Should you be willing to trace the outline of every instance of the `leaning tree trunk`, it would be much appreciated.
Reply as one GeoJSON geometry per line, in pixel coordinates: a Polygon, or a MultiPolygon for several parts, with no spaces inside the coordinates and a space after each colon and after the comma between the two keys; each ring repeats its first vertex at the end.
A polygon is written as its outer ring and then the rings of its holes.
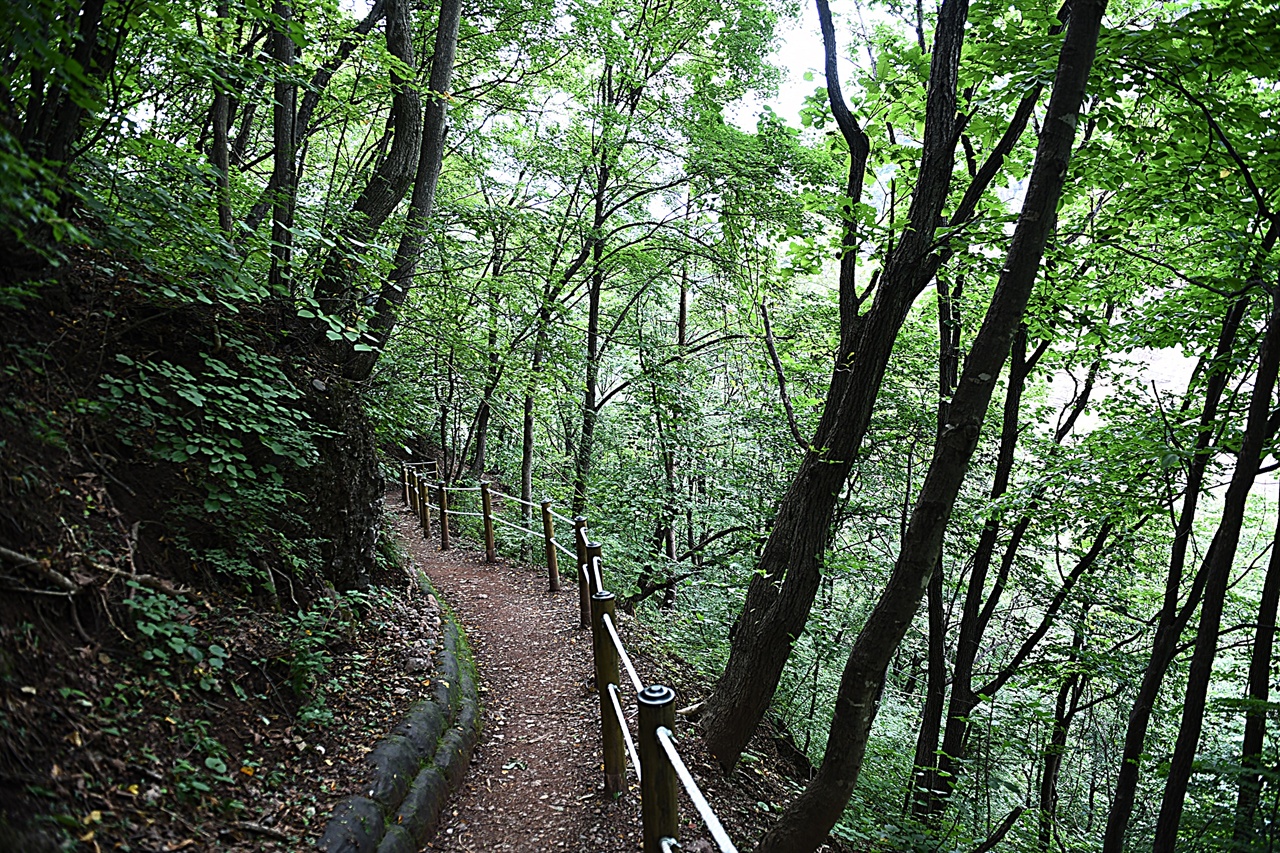
{"type": "MultiPolygon", "coordinates": [[[[335,245],[327,255],[315,288],[315,297],[325,315],[343,317],[349,321],[355,309],[353,286],[356,264],[366,244],[400,203],[418,171],[423,145],[423,119],[420,95],[415,82],[401,77],[396,69],[390,75],[393,90],[391,116],[393,137],[389,149],[372,173],[335,238],[335,245]]],[[[395,0],[388,5],[386,20],[386,40],[388,52],[407,67],[412,68],[414,64],[412,29],[408,0],[395,0]]],[[[350,378],[352,373],[349,362],[353,341],[337,345],[335,358],[350,378]]]]}
{"type": "Polygon", "coordinates": [[[950,186],[954,160],[956,113],[956,83],[968,0],[948,0],[940,11],[932,59],[920,175],[909,213],[909,226],[889,258],[871,309],[862,317],[855,278],[857,251],[854,206],[860,201],[869,143],[844,102],[838,78],[834,29],[827,0],[816,0],[823,34],[829,102],[851,151],[840,273],[840,343],[827,400],[813,442],[780,505],[731,637],[729,661],[704,711],[704,739],[721,765],[732,768],[768,707],[796,638],[801,634],[816,594],[835,505],[865,434],[899,329],[935,270],[933,239],[950,186]]]}
{"type": "MultiPolygon", "coordinates": [[[[417,151],[417,163],[407,219],[398,247],[391,274],[379,291],[369,329],[362,341],[364,350],[346,356],[349,360],[346,372],[350,378],[363,379],[369,376],[394,330],[399,312],[413,283],[418,258],[422,251],[444,157],[448,93],[451,88],[461,10],[461,0],[442,0],[431,64],[427,100],[420,117],[418,103],[405,100],[403,108],[411,111],[420,128],[420,145],[417,151]]],[[[398,10],[388,11],[389,19],[398,10]]]]}
{"type": "MultiPolygon", "coordinates": [[[[759,843],[756,853],[809,853],[822,843],[841,815],[859,775],[887,666],[914,616],[934,568],[949,517],[977,443],[993,390],[1029,300],[1068,170],[1078,116],[1096,49],[1105,0],[1077,0],[1073,7],[1025,199],[1000,278],[982,326],[974,340],[950,408],[949,428],[940,436],[892,576],[854,644],[842,676],[824,759],[815,778],[759,843]]],[[[958,55],[964,12],[962,8],[953,48],[958,55]]],[[[938,29],[943,32],[947,7],[944,2],[938,29]]]]}
{"type": "MultiPolygon", "coordinates": [[[[1199,592],[1194,590],[1180,609],[1179,602],[1186,559],[1204,479],[1211,456],[1210,446],[1218,429],[1218,410],[1231,373],[1230,363],[1236,337],[1251,297],[1245,292],[1232,304],[1225,314],[1212,358],[1208,361],[1205,403],[1202,410],[1193,459],[1188,471],[1183,505],[1180,512],[1170,553],[1165,592],[1149,657],[1129,713],[1115,787],[1103,840],[1103,853],[1122,853],[1129,823],[1135,804],[1147,731],[1160,689],[1184,629],[1197,604],[1199,592]]],[[[1274,243],[1274,230],[1266,236],[1274,243]]],[[[1263,252],[1269,248],[1264,241],[1263,252]]]]}
{"type": "Polygon", "coordinates": [[[1269,694],[1270,670],[1276,632],[1277,609],[1280,604],[1280,516],[1277,526],[1258,611],[1258,620],[1250,663],[1248,693],[1250,704],[1246,713],[1240,764],[1242,768],[1239,785],[1233,838],[1241,849],[1246,849],[1250,840],[1258,836],[1258,829],[1255,824],[1262,783],[1261,773],[1269,694]]]}
{"type": "Polygon", "coordinates": [[[1183,704],[1183,712],[1157,821],[1153,852],[1174,851],[1188,786],[1202,728],[1226,593],[1244,519],[1245,505],[1257,474],[1264,446],[1272,431],[1269,424],[1272,395],[1280,365],[1280,288],[1273,287],[1270,294],[1272,303],[1250,400],[1246,425],[1233,474],[1225,498],[1216,537],[1217,545],[1208,567],[1199,624],[1183,704]]]}

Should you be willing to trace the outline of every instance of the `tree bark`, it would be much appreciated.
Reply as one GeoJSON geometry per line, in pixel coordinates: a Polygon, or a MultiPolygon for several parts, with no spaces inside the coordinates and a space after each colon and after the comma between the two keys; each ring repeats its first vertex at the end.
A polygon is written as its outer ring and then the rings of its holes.
{"type": "MultiPolygon", "coordinates": [[[[1066,752],[1067,736],[1078,707],[1081,694],[1088,679],[1079,669],[1078,662],[1084,639],[1082,628],[1078,625],[1073,633],[1072,649],[1067,664],[1070,670],[1059,689],[1056,699],[1054,717],[1049,739],[1043,754],[1043,766],[1039,789],[1038,840],[1040,849],[1046,853],[1052,849],[1058,794],[1058,784],[1062,762],[1066,752]]],[[[1087,614],[1087,609],[1081,616],[1082,624],[1087,614]]]]}
{"type": "Polygon", "coordinates": [[[956,82],[968,0],[946,0],[939,14],[932,58],[920,176],[911,204],[908,229],[889,258],[871,309],[860,318],[861,302],[855,279],[857,250],[856,206],[860,201],[869,143],[844,103],[837,72],[834,27],[826,0],[816,0],[823,34],[829,102],[851,152],[840,274],[840,343],[827,400],[813,442],[781,504],[731,637],[729,661],[703,713],[704,739],[722,766],[732,768],[763,715],[775,690],[794,641],[802,631],[817,590],[835,504],[865,434],[897,334],[915,300],[933,276],[925,260],[934,249],[933,239],[951,182],[956,128],[956,82]]]}
{"type": "Polygon", "coordinates": [[[1280,516],[1278,516],[1276,531],[1259,605],[1257,626],[1250,662],[1247,698],[1253,703],[1246,712],[1240,764],[1242,768],[1239,786],[1233,836],[1240,849],[1246,849],[1250,840],[1257,837],[1259,831],[1255,824],[1262,783],[1261,771],[1266,728],[1266,704],[1269,700],[1270,669],[1276,632],[1277,610],[1280,603],[1280,516]]]}
{"type": "Polygon", "coordinates": [[[296,59],[296,46],[291,37],[288,24],[292,19],[292,3],[288,0],[274,0],[272,12],[281,22],[272,34],[272,58],[275,64],[273,123],[273,140],[274,144],[271,205],[272,214],[271,261],[268,282],[279,295],[288,292],[291,286],[292,227],[297,184],[294,133],[296,110],[296,86],[288,79],[296,59]]]}
{"type": "MultiPolygon", "coordinates": [[[[233,225],[230,194],[229,173],[230,164],[228,135],[229,113],[229,94],[220,83],[216,83],[211,113],[211,120],[213,136],[211,159],[216,173],[216,205],[220,229],[227,238],[231,239],[233,225]]],[[[225,39],[224,33],[229,14],[228,0],[218,0],[216,5],[217,25],[217,36],[215,42],[221,52],[225,39]]]]}
{"type": "MultiPolygon", "coordinates": [[[[405,83],[406,97],[402,105],[406,113],[405,138],[417,128],[419,144],[414,148],[417,160],[407,218],[398,246],[391,275],[379,290],[368,330],[361,340],[368,349],[352,356],[347,372],[351,378],[364,379],[370,375],[395,327],[400,310],[413,284],[418,258],[422,251],[444,157],[448,95],[452,82],[461,12],[461,0],[441,0],[425,108],[413,87],[405,83]]],[[[388,0],[388,36],[390,40],[390,17],[399,14],[404,0],[388,0]]],[[[397,122],[396,139],[389,161],[396,159],[395,146],[400,141],[401,129],[397,122]]]]}
{"type": "MultiPolygon", "coordinates": [[[[843,672],[825,756],[816,777],[759,843],[756,853],[809,853],[822,843],[840,816],[857,781],[888,663],[912,620],[932,574],[950,513],[975,449],[994,387],[1029,300],[1068,170],[1077,121],[1096,49],[1105,0],[1076,0],[1059,58],[1054,86],[1023,205],[1002,272],[986,316],[967,357],[948,418],[914,509],[906,538],[890,580],[854,644],[843,672]]],[[[949,28],[945,3],[937,25],[940,32],[949,28]]],[[[958,54],[960,33],[956,33],[955,48],[958,54]]]]}
{"type": "Polygon", "coordinates": [[[1103,840],[1103,853],[1122,853],[1127,829],[1134,808],[1146,736],[1157,697],[1182,632],[1196,605],[1198,594],[1191,594],[1180,610],[1179,603],[1186,558],[1205,475],[1210,458],[1209,447],[1218,428],[1218,410],[1230,376],[1230,362],[1235,341],[1250,298],[1247,293],[1237,298],[1224,316],[1214,353],[1207,366],[1208,376],[1194,453],[1188,471],[1183,504],[1180,512],[1170,553],[1166,586],[1149,657],[1129,713],[1116,783],[1103,840]]]}
{"type": "Polygon", "coordinates": [[[1202,727],[1226,592],[1244,518],[1245,505],[1257,474],[1265,442],[1270,436],[1269,419],[1272,397],[1280,361],[1280,288],[1272,286],[1271,306],[1250,401],[1246,425],[1233,474],[1225,498],[1216,538],[1218,546],[1210,557],[1199,623],[1183,703],[1183,713],[1157,820],[1153,852],[1174,851],[1188,785],[1202,727]]]}
{"type": "MultiPolygon", "coordinates": [[[[363,253],[361,245],[369,241],[400,202],[420,170],[423,145],[423,115],[420,96],[414,81],[402,78],[398,72],[391,71],[391,84],[393,89],[391,114],[392,140],[386,155],[379,162],[335,237],[335,246],[328,254],[315,287],[315,295],[323,314],[354,321],[355,297],[352,288],[356,264],[363,253]]],[[[409,68],[415,65],[408,0],[389,0],[386,18],[386,40],[388,52],[409,68]]],[[[373,363],[368,359],[351,359],[352,343],[339,344],[336,358],[349,378],[358,379],[368,375],[373,363]]],[[[418,218],[430,205],[433,186],[414,189],[419,203],[411,211],[410,227],[422,225],[418,218]]],[[[380,288],[379,301],[395,293],[393,282],[389,281],[380,288]]]]}

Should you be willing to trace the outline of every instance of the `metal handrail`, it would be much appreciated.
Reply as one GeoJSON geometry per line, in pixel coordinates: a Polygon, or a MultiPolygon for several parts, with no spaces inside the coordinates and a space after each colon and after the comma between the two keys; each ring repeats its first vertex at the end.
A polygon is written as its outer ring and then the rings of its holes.
{"type": "Polygon", "coordinates": [[[525,506],[536,508],[541,504],[530,501],[526,501],[521,498],[491,488],[489,492],[493,495],[505,498],[525,506]]]}
{"type": "Polygon", "coordinates": [[[674,734],[666,726],[657,728],[658,741],[664,750],[685,790],[722,853],[739,853],[728,836],[718,818],[701,792],[687,767],[681,758],[674,742],[674,734]]]}
{"type": "Polygon", "coordinates": [[[629,676],[633,686],[637,693],[643,692],[644,687],[643,683],[639,677],[633,664],[623,645],[612,619],[606,614],[603,620],[607,631],[629,676]]]}
{"type": "Polygon", "coordinates": [[[620,727],[624,742],[638,781],[640,781],[642,775],[641,764],[621,704],[617,685],[608,683],[607,688],[620,727]]]}
{"type": "Polygon", "coordinates": [[[521,531],[528,534],[537,536],[541,534],[520,526],[512,522],[507,521],[499,517],[496,514],[492,516],[492,520],[507,527],[521,531]]]}

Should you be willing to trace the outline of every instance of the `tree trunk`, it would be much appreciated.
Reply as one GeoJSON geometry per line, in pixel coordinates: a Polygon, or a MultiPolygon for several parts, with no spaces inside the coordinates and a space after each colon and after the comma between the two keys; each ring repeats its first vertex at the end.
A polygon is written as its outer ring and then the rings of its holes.
{"type": "MultiPolygon", "coordinates": [[[[934,797],[935,773],[946,690],[946,629],[943,599],[944,576],[941,552],[927,590],[928,650],[925,702],[917,741],[909,806],[914,815],[927,814],[934,797]]],[[[960,316],[946,278],[939,275],[936,283],[939,338],[937,427],[935,437],[941,434],[947,422],[948,401],[954,393],[959,371],[960,316]]],[[[906,521],[904,505],[904,535],[906,521]]]]}
{"type": "Polygon", "coordinates": [[[1247,697],[1252,703],[1246,712],[1240,765],[1242,769],[1239,785],[1233,838],[1241,849],[1247,849],[1249,842],[1260,834],[1255,820],[1261,792],[1262,755],[1266,731],[1266,704],[1269,700],[1270,669],[1276,632],[1277,609],[1280,604],[1280,515],[1279,517],[1259,606],[1257,627],[1251,656],[1247,697]]]}
{"type": "Polygon", "coordinates": [[[933,49],[920,175],[909,213],[909,227],[889,258],[871,309],[862,318],[855,278],[857,252],[856,221],[853,206],[859,202],[869,148],[866,135],[857,127],[843,99],[838,79],[833,25],[826,0],[816,0],[823,33],[829,101],[851,152],[840,274],[840,344],[828,396],[815,438],[781,504],[731,636],[729,661],[703,713],[704,738],[721,765],[732,768],[768,707],[793,644],[802,631],[817,590],[834,508],[865,434],[897,334],[915,300],[933,276],[933,239],[951,182],[955,140],[957,74],[968,0],[947,0],[940,11],[933,49]]]}
{"type": "MultiPolygon", "coordinates": [[[[1053,724],[1043,756],[1044,761],[1039,790],[1038,840],[1040,849],[1046,853],[1052,849],[1058,794],[1057,786],[1066,749],[1068,731],[1074,718],[1087,677],[1082,675],[1077,665],[1084,638],[1081,627],[1077,626],[1073,634],[1072,650],[1067,663],[1071,670],[1060,687],[1056,698],[1053,724]]],[[[1087,608],[1081,617],[1082,625],[1087,615],[1087,608]]]]}
{"type": "Polygon", "coordinates": [[[1197,603],[1197,594],[1191,594],[1180,611],[1179,602],[1186,558],[1205,475],[1210,458],[1209,447],[1218,429],[1218,409],[1230,376],[1230,362],[1235,340],[1249,301],[1248,293],[1238,297],[1224,316],[1214,353],[1207,366],[1208,378],[1195,449],[1188,471],[1183,504],[1180,512],[1170,553],[1166,587],[1149,658],[1129,713],[1115,787],[1103,840],[1103,853],[1122,853],[1127,829],[1134,807],[1147,731],[1159,691],[1183,630],[1197,603]]]}
{"type": "MultiPolygon", "coordinates": [[[[941,751],[933,755],[922,788],[930,794],[915,812],[918,817],[935,816],[940,814],[953,787],[967,727],[968,715],[978,703],[973,691],[973,669],[989,617],[1004,588],[1004,582],[1018,544],[1029,525],[1030,517],[1025,515],[1016,528],[999,575],[989,594],[986,589],[987,577],[1000,529],[1000,519],[992,516],[985,523],[975,551],[962,612],[952,677],[951,693],[941,751]]],[[[1011,348],[1011,360],[1001,428],[1001,441],[990,493],[993,504],[1006,493],[1012,472],[1019,433],[1019,414],[1023,390],[1031,367],[1027,364],[1025,329],[1020,329],[1011,348]]]]}
{"type": "Polygon", "coordinates": [[[1225,498],[1216,538],[1218,545],[1209,562],[1197,635],[1189,671],[1181,721],[1157,821],[1153,850],[1157,853],[1174,850],[1188,785],[1202,727],[1226,592],[1244,518],[1245,505],[1258,471],[1264,445],[1271,432],[1268,422],[1272,395],[1280,362],[1280,289],[1272,288],[1271,308],[1250,400],[1247,421],[1236,463],[1225,498]]]}
{"type": "MultiPolygon", "coordinates": [[[[413,284],[417,261],[423,247],[444,157],[448,94],[452,83],[462,0],[441,0],[425,106],[421,106],[415,89],[406,83],[400,87],[413,95],[404,99],[406,141],[417,125],[419,144],[415,149],[417,162],[406,224],[399,243],[391,274],[379,291],[367,332],[363,341],[367,349],[351,357],[347,372],[351,378],[364,379],[370,375],[394,329],[400,308],[413,284]]],[[[388,0],[388,36],[390,45],[390,20],[401,12],[400,7],[406,0],[388,0]]],[[[398,173],[394,178],[387,176],[394,189],[399,179],[398,173]]],[[[396,140],[400,141],[401,129],[397,122],[396,140]]],[[[388,160],[396,160],[395,144],[388,160]]]]}
{"type": "Polygon", "coordinates": [[[291,287],[292,223],[297,184],[294,136],[296,108],[296,86],[288,79],[296,59],[296,46],[291,38],[289,24],[292,19],[292,3],[288,0],[274,0],[272,11],[280,22],[272,34],[272,58],[275,64],[273,123],[273,175],[271,259],[268,281],[277,294],[287,293],[291,287]]]}
{"type": "MultiPolygon", "coordinates": [[[[327,255],[314,292],[323,314],[353,320],[356,298],[352,288],[356,263],[363,252],[362,246],[373,236],[402,200],[412,181],[417,205],[411,204],[411,219],[406,229],[421,229],[430,207],[434,186],[429,162],[424,180],[415,180],[422,172],[423,136],[423,112],[419,93],[414,82],[403,78],[394,69],[390,75],[393,91],[391,116],[392,140],[388,151],[376,166],[335,238],[335,246],[327,255]]],[[[408,67],[414,67],[412,24],[407,0],[392,0],[387,7],[386,38],[388,52],[408,67]]],[[[338,357],[349,378],[362,378],[373,365],[366,359],[351,360],[353,341],[338,344],[338,357]]],[[[392,280],[380,287],[379,300],[396,292],[392,280]]],[[[402,268],[398,250],[396,269],[402,268]]]]}
{"type": "MultiPolygon", "coordinates": [[[[229,176],[230,161],[228,135],[229,113],[229,94],[221,84],[215,83],[215,90],[211,113],[211,120],[213,136],[211,159],[216,173],[216,205],[220,230],[227,239],[232,239],[233,229],[229,176]]],[[[215,42],[220,52],[224,49],[226,23],[229,17],[229,8],[227,0],[219,0],[216,4],[217,33],[215,42]]]]}
{"type": "Polygon", "coordinates": [[[928,642],[925,699],[917,741],[909,801],[910,811],[916,815],[927,814],[934,796],[932,787],[935,783],[937,757],[946,692],[946,642],[943,606],[943,574],[940,558],[927,589],[928,642]]]}
{"type": "MultiPolygon", "coordinates": [[[[521,459],[521,497],[522,501],[521,514],[523,526],[531,529],[532,519],[532,477],[535,431],[535,391],[541,373],[550,319],[550,308],[544,293],[544,303],[539,313],[539,326],[536,334],[523,404],[521,459]]],[[[531,557],[531,546],[526,538],[521,549],[521,560],[528,561],[531,557]]]]}
{"type": "MultiPolygon", "coordinates": [[[[982,326],[974,340],[950,408],[949,423],[941,436],[913,512],[907,536],[890,580],[854,644],[842,676],[824,759],[815,779],[787,809],[757,847],[757,853],[809,853],[822,843],[841,815],[857,780],[889,661],[912,620],[932,574],[952,508],[977,442],[994,387],[1029,300],[1068,170],[1077,120],[1097,44],[1105,0],[1077,0],[1073,7],[1025,199],[1000,278],[982,326]]],[[[948,31],[948,9],[945,2],[939,17],[938,32],[948,31]]],[[[958,55],[961,34],[957,31],[953,47],[958,55]]],[[[957,14],[961,32],[966,9],[957,14]]]]}
{"type": "MultiPolygon", "coordinates": [[[[586,367],[584,387],[581,431],[574,458],[574,475],[572,509],[574,516],[585,513],[594,439],[594,434],[599,408],[597,397],[600,362],[600,307],[604,276],[600,263],[603,251],[603,242],[597,239],[592,249],[594,267],[591,273],[588,296],[588,320],[586,336],[586,367]]],[[[601,218],[600,213],[603,203],[603,193],[597,194],[597,221],[601,218]]]]}

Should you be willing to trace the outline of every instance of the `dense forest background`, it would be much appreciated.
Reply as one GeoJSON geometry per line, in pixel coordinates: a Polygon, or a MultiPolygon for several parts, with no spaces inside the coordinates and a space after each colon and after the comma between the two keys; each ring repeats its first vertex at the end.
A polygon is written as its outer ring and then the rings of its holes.
{"type": "Polygon", "coordinates": [[[377,560],[378,504],[399,460],[438,458],[450,483],[489,479],[587,515],[623,603],[717,684],[703,710],[705,737],[726,769],[751,760],[746,738],[767,715],[815,768],[760,850],[811,850],[829,831],[860,849],[969,849],[990,837],[1011,850],[1273,850],[1280,844],[1275,629],[1280,580],[1276,373],[1279,360],[1280,8],[1265,0],[1160,3],[1035,0],[815,5],[824,47],[798,118],[762,108],[782,78],[772,52],[800,9],[770,0],[409,2],[26,0],[0,8],[0,227],[3,231],[5,564],[23,583],[73,596],[90,585],[74,557],[108,534],[50,469],[98,471],[118,506],[157,522],[121,532],[151,580],[226,591],[255,606],[298,611],[366,584],[377,560]]]}

